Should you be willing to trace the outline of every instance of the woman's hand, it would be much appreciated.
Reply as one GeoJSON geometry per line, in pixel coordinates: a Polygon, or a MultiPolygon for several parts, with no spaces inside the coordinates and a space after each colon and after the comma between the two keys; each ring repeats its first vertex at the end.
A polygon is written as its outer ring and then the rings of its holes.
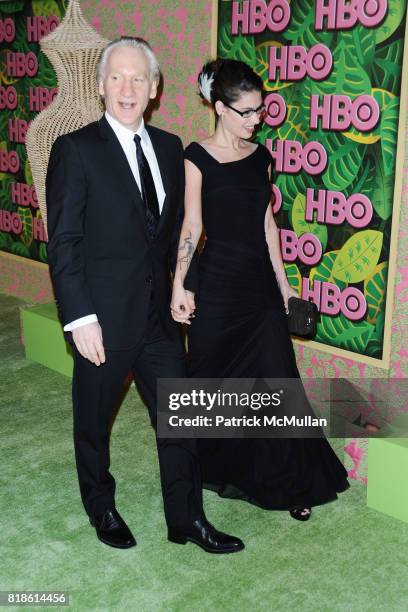
{"type": "Polygon", "coordinates": [[[299,298],[299,295],[295,289],[293,289],[289,283],[286,283],[280,288],[284,303],[285,307],[286,313],[288,313],[288,301],[290,297],[295,297],[299,298]]]}
{"type": "Polygon", "coordinates": [[[172,317],[176,322],[182,323],[190,325],[191,323],[190,318],[194,317],[195,306],[194,293],[185,290],[183,286],[178,283],[174,283],[173,288],[173,292],[170,306],[172,317]]]}

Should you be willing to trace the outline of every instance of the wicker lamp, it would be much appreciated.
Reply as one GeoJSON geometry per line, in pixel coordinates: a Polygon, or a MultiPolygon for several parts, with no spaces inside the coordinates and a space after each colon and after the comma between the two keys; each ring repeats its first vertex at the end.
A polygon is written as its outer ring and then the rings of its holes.
{"type": "Polygon", "coordinates": [[[51,105],[37,115],[27,132],[26,143],[27,151],[42,218],[46,227],[47,221],[45,194],[45,178],[50,151],[53,143],[58,136],[72,131],[100,118],[103,110],[96,82],[96,67],[102,49],[110,42],[98,34],[84,19],[79,4],[79,0],[71,0],[63,20],[57,28],[41,40],[40,44],[43,51],[55,69],[58,83],[58,93],[51,105]]]}

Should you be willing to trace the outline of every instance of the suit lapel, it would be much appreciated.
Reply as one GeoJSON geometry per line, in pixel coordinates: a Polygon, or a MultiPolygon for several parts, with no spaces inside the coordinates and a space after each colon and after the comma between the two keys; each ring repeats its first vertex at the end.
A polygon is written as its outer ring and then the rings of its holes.
{"type": "Polygon", "coordinates": [[[135,204],[141,218],[143,229],[148,239],[144,210],[144,206],[139,189],[132,172],[125,154],[114,132],[103,115],[99,122],[100,137],[104,140],[107,148],[107,158],[109,161],[110,170],[120,184],[124,186],[130,198],[135,204]]]}

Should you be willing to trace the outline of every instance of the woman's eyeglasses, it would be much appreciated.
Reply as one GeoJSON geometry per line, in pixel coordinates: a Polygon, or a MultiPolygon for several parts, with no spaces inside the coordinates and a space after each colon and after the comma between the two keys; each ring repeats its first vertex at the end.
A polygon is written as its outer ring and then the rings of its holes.
{"type": "Polygon", "coordinates": [[[223,101],[224,106],[226,106],[241,116],[241,117],[246,119],[252,117],[255,112],[259,117],[262,117],[266,112],[266,108],[264,104],[260,105],[258,108],[254,109],[249,109],[242,111],[239,110],[228,104],[224,102],[223,101]]]}

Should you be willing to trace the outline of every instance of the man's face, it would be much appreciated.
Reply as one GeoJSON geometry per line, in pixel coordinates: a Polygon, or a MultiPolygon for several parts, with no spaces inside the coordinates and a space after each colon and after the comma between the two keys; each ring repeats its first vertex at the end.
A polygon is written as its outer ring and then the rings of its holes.
{"type": "Polygon", "coordinates": [[[155,98],[157,93],[157,83],[151,81],[149,61],[143,51],[127,46],[114,48],[109,57],[105,69],[105,73],[99,85],[99,92],[104,98],[107,112],[124,126],[133,131],[137,130],[149,100],[155,98]]]}

